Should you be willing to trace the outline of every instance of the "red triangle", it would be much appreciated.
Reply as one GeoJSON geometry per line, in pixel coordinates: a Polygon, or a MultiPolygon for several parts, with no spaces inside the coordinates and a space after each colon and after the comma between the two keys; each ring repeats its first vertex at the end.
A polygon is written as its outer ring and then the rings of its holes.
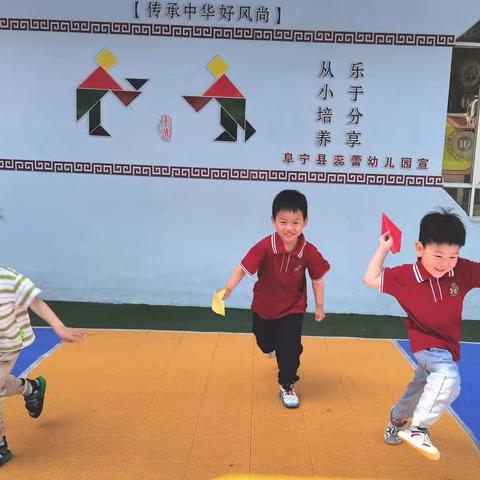
{"type": "Polygon", "coordinates": [[[243,94],[242,94],[228,78],[226,75],[222,75],[202,96],[214,97],[237,98],[244,98],[243,94]]]}
{"type": "Polygon", "coordinates": [[[401,243],[402,233],[400,229],[384,214],[382,212],[382,221],[381,232],[382,236],[385,232],[389,231],[393,239],[393,243],[391,249],[392,253],[396,253],[400,251],[401,247],[401,243]]]}
{"type": "Polygon", "coordinates": [[[135,98],[141,94],[141,92],[139,91],[124,91],[112,90],[112,93],[126,106],[128,106],[135,98]]]}
{"type": "Polygon", "coordinates": [[[99,67],[77,88],[84,89],[91,89],[114,90],[118,90],[123,91],[122,87],[101,67],[99,67]]]}

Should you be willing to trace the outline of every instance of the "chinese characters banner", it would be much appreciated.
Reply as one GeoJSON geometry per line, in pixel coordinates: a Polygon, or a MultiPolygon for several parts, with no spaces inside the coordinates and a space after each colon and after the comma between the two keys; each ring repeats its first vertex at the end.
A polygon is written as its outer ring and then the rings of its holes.
{"type": "MultiPolygon", "coordinates": [[[[154,2],[132,1],[132,22],[81,22],[65,20],[3,19],[3,34],[17,45],[15,52],[2,48],[3,68],[27,79],[30,65],[35,64],[43,98],[49,98],[48,104],[16,95],[16,104],[6,111],[2,142],[5,160],[0,168],[111,174],[141,175],[228,180],[262,180],[364,183],[407,185],[410,177],[428,177],[424,184],[439,185],[444,131],[444,105],[448,88],[450,46],[439,34],[425,45],[428,35],[402,36],[397,33],[314,31],[288,27],[291,13],[284,2],[267,6],[196,2],[154,2]],[[39,151],[23,142],[24,118],[45,118],[52,110],[59,113],[47,122],[38,122],[34,134],[39,139],[57,137],[59,141],[43,143],[43,163],[18,163],[13,153],[24,144],[23,158],[35,160],[39,151]],[[65,157],[69,146],[73,146],[71,159],[65,157]]],[[[18,88],[13,79],[2,77],[4,92],[18,88]]]]}

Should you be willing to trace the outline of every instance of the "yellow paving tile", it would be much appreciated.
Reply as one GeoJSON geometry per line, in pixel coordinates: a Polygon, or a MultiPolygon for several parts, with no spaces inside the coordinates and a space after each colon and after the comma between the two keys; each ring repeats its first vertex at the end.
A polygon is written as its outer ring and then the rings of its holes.
{"type": "Polygon", "coordinates": [[[197,428],[199,415],[199,411],[195,411],[189,410],[180,412],[176,414],[162,410],[150,410],[147,418],[144,419],[142,430],[146,433],[154,434],[156,432],[175,432],[175,434],[183,436],[189,436],[193,437],[197,428]]]}
{"type": "Polygon", "coordinates": [[[252,442],[252,462],[255,464],[288,466],[294,471],[297,465],[312,465],[307,439],[292,435],[295,432],[290,432],[286,430],[283,435],[274,437],[266,434],[254,434],[252,442]]]}
{"type": "MultiPolygon", "coordinates": [[[[384,480],[390,480],[391,477],[387,476],[383,477],[378,477],[374,464],[368,461],[358,464],[352,461],[348,463],[324,463],[314,465],[315,480],[339,480],[343,479],[362,480],[371,480],[381,478],[384,480]]],[[[410,480],[423,479],[423,477],[411,477],[410,480]]]]}
{"type": "Polygon", "coordinates": [[[225,411],[218,408],[215,412],[208,414],[202,413],[199,419],[196,434],[199,436],[214,436],[225,437],[238,434],[242,435],[242,437],[251,437],[252,421],[251,415],[240,410],[241,413],[235,412],[231,412],[225,413],[225,411]]]}
{"type": "Polygon", "coordinates": [[[212,463],[220,464],[233,464],[244,465],[250,463],[250,435],[244,435],[233,433],[225,437],[215,436],[202,437],[200,436],[195,436],[194,443],[191,452],[189,462],[198,463],[207,460],[212,463]]]}
{"type": "Polygon", "coordinates": [[[159,462],[166,463],[186,463],[188,459],[192,444],[192,436],[177,435],[173,432],[159,431],[160,432],[141,431],[136,439],[126,460],[130,461],[130,458],[144,458],[148,461],[154,459],[159,462]]]}
{"type": "Polygon", "coordinates": [[[197,463],[191,462],[188,467],[185,478],[185,480],[211,480],[216,479],[229,480],[250,480],[249,468],[249,464],[241,465],[232,463],[226,464],[205,462],[197,463]]]}
{"type": "Polygon", "coordinates": [[[326,463],[329,464],[350,465],[348,464],[360,465],[371,464],[371,459],[369,455],[363,447],[363,436],[354,417],[336,418],[333,422],[329,419],[311,417],[306,417],[308,441],[313,463],[318,464],[326,463]]]}
{"type": "MultiPolygon", "coordinates": [[[[185,464],[168,462],[169,463],[162,462],[154,458],[146,458],[141,456],[141,457],[130,458],[128,463],[124,464],[120,473],[115,477],[107,477],[100,480],[134,480],[138,479],[145,480],[175,480],[184,478],[185,470],[185,464]]],[[[97,480],[93,475],[89,480],[97,480]]],[[[63,477],[67,479],[69,477],[63,477]]]]}
{"type": "Polygon", "coordinates": [[[391,447],[383,443],[383,431],[390,407],[402,393],[412,374],[411,366],[392,342],[384,340],[305,338],[298,388],[302,404],[299,409],[289,410],[282,407],[278,395],[276,360],[267,358],[259,352],[251,335],[151,332],[98,331],[92,331],[82,345],[63,345],[36,368],[33,375],[41,373],[48,379],[46,407],[41,419],[33,420],[26,414],[21,397],[8,398],[4,403],[10,445],[15,459],[0,470],[0,480],[127,480],[139,478],[143,480],[400,480],[479,480],[480,452],[452,415],[446,415],[430,431],[443,456],[438,462],[431,462],[406,445],[391,447]]]}
{"type": "MultiPolygon", "coordinates": [[[[253,464],[251,471],[251,480],[315,480],[313,468],[310,464],[292,466],[265,464],[267,465],[257,464],[253,464]]],[[[230,480],[229,478],[224,480],[230,480]]]]}

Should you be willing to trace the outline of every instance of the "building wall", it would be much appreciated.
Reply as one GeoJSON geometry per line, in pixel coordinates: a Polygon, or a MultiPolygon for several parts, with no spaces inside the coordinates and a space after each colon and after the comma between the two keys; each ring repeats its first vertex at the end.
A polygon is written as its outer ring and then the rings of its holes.
{"type": "MultiPolygon", "coordinates": [[[[147,14],[148,2],[124,0],[70,2],[54,1],[3,4],[0,37],[2,112],[0,123],[0,202],[4,217],[0,239],[1,262],[25,272],[43,288],[46,299],[208,306],[212,291],[223,286],[229,274],[253,243],[271,232],[270,214],[272,197],[283,188],[297,188],[309,197],[309,223],[305,234],[331,262],[332,270],[326,279],[326,311],[400,314],[393,300],[363,287],[362,274],[377,244],[383,211],[404,231],[402,252],[387,259],[388,266],[413,261],[419,219],[436,206],[453,207],[467,223],[468,239],[462,254],[476,260],[479,227],[467,218],[441,187],[441,164],[453,40],[476,21],[480,11],[474,1],[464,1],[453,19],[447,1],[403,2],[363,1],[264,1],[270,15],[268,23],[233,19],[165,18],[166,2],[156,2],[163,7],[158,19],[147,14]],[[127,107],[110,91],[100,101],[101,125],[111,136],[89,135],[89,112],[76,121],[76,90],[98,66],[94,57],[106,48],[118,61],[107,73],[126,91],[136,91],[125,78],[149,79],[127,107]],[[214,141],[221,132],[219,102],[214,97],[197,113],[183,96],[200,96],[217,80],[206,66],[218,55],[230,67],[226,75],[246,99],[245,116],[256,132],[245,141],[243,119],[236,127],[236,137],[229,142],[214,141]],[[165,115],[171,120],[171,139],[161,139],[160,119],[165,115]],[[333,114],[330,124],[315,119],[319,108],[331,107],[333,114]],[[319,130],[328,130],[332,141],[325,146],[316,145],[319,130]],[[348,123],[348,114],[355,107],[363,114],[357,125],[348,123]],[[347,146],[347,134],[359,132],[361,145],[347,146]],[[354,62],[362,65],[364,76],[356,79],[350,76],[354,62]],[[322,65],[330,65],[334,77],[322,76],[322,65]],[[351,86],[359,86],[363,92],[354,102],[351,86]],[[401,158],[411,158],[411,168],[401,168],[401,158]],[[360,166],[352,166],[352,154],[362,158],[360,166]],[[367,165],[370,157],[378,157],[378,166],[367,165]],[[326,165],[317,164],[318,156],[325,155],[326,165]]],[[[231,299],[230,306],[249,307],[253,279],[245,279],[231,299]]],[[[473,291],[466,302],[466,317],[477,318],[480,296],[473,291]]],[[[229,2],[236,12],[248,2],[229,2]]],[[[205,2],[190,2],[200,11],[205,2]]],[[[210,2],[219,12],[220,3],[210,2]]],[[[189,2],[177,2],[182,9],[189,2]]],[[[226,128],[234,136],[235,127],[226,128]]]]}

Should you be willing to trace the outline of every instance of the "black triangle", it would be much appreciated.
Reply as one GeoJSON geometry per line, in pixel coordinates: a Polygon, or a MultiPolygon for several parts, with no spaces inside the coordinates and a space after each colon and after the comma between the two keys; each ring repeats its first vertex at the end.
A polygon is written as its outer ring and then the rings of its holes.
{"type": "Polygon", "coordinates": [[[221,106],[220,113],[221,113],[220,118],[220,123],[222,127],[226,130],[214,140],[217,141],[237,141],[237,124],[230,114],[221,106]]]}
{"type": "Polygon", "coordinates": [[[97,127],[93,129],[90,133],[90,135],[95,136],[108,136],[109,138],[110,134],[100,125],[97,126],[97,127]]]}
{"type": "Polygon", "coordinates": [[[246,120],[245,131],[245,140],[243,141],[247,141],[256,131],[251,124],[247,121],[246,120]]]}
{"type": "Polygon", "coordinates": [[[127,81],[131,84],[133,88],[138,91],[148,80],[149,79],[140,79],[130,78],[126,78],[127,81]]]}
{"type": "Polygon", "coordinates": [[[216,141],[235,142],[236,140],[236,138],[232,138],[231,134],[229,132],[225,131],[214,140],[216,141]]]}

